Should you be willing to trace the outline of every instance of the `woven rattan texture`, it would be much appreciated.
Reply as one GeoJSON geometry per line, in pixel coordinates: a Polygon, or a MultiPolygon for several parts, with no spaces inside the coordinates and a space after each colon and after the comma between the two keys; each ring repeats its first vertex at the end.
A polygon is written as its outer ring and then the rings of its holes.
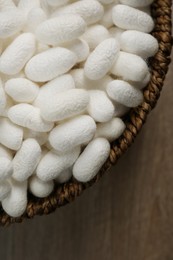
{"type": "Polygon", "coordinates": [[[152,15],[155,20],[155,28],[152,34],[159,40],[159,50],[155,57],[149,60],[149,65],[151,69],[152,76],[149,85],[145,88],[144,93],[145,100],[141,106],[131,110],[125,118],[126,125],[126,129],[122,136],[115,142],[111,144],[111,152],[109,158],[99,173],[94,180],[86,184],[82,184],[77,182],[73,179],[69,182],[60,186],[56,186],[53,193],[48,198],[42,199],[35,198],[30,194],[28,194],[28,205],[25,214],[19,218],[11,218],[0,208],[0,226],[6,226],[12,223],[19,222],[26,218],[32,218],[36,215],[48,214],[54,211],[58,207],[62,206],[74,200],[78,196],[87,188],[97,182],[104,173],[125,153],[132,143],[145,122],[148,114],[155,106],[160,95],[168,68],[170,61],[170,57],[172,45],[172,40],[171,31],[172,27],[171,18],[171,10],[172,0],[156,0],[152,6],[152,15]]]}

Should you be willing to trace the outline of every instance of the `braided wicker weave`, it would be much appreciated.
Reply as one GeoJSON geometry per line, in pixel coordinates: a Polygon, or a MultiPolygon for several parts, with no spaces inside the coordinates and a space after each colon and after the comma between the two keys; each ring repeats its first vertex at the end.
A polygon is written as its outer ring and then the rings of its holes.
{"type": "Polygon", "coordinates": [[[155,57],[149,60],[149,65],[151,69],[152,75],[149,85],[145,88],[144,93],[145,100],[141,106],[130,111],[125,117],[126,129],[122,136],[115,142],[111,144],[111,152],[109,158],[99,173],[94,180],[86,184],[82,184],[77,182],[73,179],[69,182],[60,186],[56,186],[53,193],[48,198],[42,199],[35,198],[30,194],[28,194],[29,197],[27,209],[24,215],[19,218],[10,218],[0,207],[0,226],[6,226],[11,223],[20,222],[26,218],[32,218],[36,215],[48,214],[54,211],[58,207],[62,206],[74,200],[78,196],[87,188],[97,182],[100,178],[126,151],[133,142],[138,133],[145,122],[148,114],[155,106],[160,95],[165,77],[168,70],[168,66],[170,62],[170,57],[172,45],[171,26],[171,10],[172,0],[156,0],[152,6],[152,14],[155,20],[155,28],[152,34],[158,39],[160,48],[155,57]]]}

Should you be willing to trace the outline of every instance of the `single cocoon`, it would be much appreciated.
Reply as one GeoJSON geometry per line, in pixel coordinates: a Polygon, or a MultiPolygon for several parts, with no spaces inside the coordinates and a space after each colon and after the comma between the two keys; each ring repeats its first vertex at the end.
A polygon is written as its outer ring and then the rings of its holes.
{"type": "Polygon", "coordinates": [[[90,116],[84,115],[83,116],[79,116],[57,126],[50,132],[49,137],[49,141],[52,147],[59,152],[67,152],[68,150],[72,150],[75,147],[83,144],[90,141],[94,136],[96,129],[96,125],[94,121],[90,116]]]}
{"type": "Polygon", "coordinates": [[[110,97],[117,102],[124,105],[128,107],[136,107],[142,103],[143,101],[143,94],[141,91],[141,90],[135,88],[127,82],[120,80],[115,80],[108,84],[107,88],[107,92],[110,97]]]}
{"type": "Polygon", "coordinates": [[[6,92],[14,101],[24,103],[30,103],[34,101],[34,100],[37,96],[39,92],[39,86],[33,82],[27,79],[23,78],[15,78],[8,80],[5,84],[5,90],[6,92]]]}
{"type": "Polygon", "coordinates": [[[144,12],[129,6],[125,5],[117,5],[113,8],[112,13],[112,15],[113,21],[116,26],[126,30],[135,30],[143,32],[149,33],[153,30],[154,26],[154,24],[153,20],[151,16],[144,12]]]}
{"type": "Polygon", "coordinates": [[[58,48],[53,48],[49,49],[46,51],[38,54],[30,59],[25,68],[25,73],[28,78],[28,79],[32,80],[36,82],[45,82],[53,79],[67,72],[74,66],[77,61],[77,58],[75,54],[67,49],[60,47],[56,47],[58,48]]]}
{"type": "Polygon", "coordinates": [[[52,45],[54,46],[59,44],[68,42],[76,39],[84,33],[86,29],[86,24],[84,20],[78,15],[72,14],[63,14],[59,16],[54,18],[49,19],[45,21],[39,25],[38,26],[36,30],[36,35],[39,41],[40,41],[46,44],[52,45]]]}
{"type": "Polygon", "coordinates": [[[126,126],[122,120],[123,119],[118,118],[114,118],[110,121],[105,123],[101,123],[97,124],[97,128],[95,136],[95,138],[101,137],[106,139],[110,142],[112,142],[114,141],[121,136],[124,131],[126,126]]]}
{"type": "Polygon", "coordinates": [[[51,100],[48,95],[47,98],[42,99],[42,103],[41,101],[38,106],[39,107],[41,112],[41,116],[46,120],[53,122],[62,120],[78,115],[83,112],[86,108],[89,102],[89,95],[87,91],[82,89],[73,89],[63,92],[55,94],[57,95],[52,96],[51,100]]]}
{"type": "Polygon", "coordinates": [[[0,71],[5,74],[10,75],[14,75],[20,72],[23,68],[27,62],[33,55],[36,49],[36,44],[34,35],[30,33],[24,33],[20,35],[6,48],[6,49],[2,54],[0,58],[0,71]]]}
{"type": "Polygon", "coordinates": [[[17,181],[22,182],[26,180],[33,174],[35,169],[36,169],[37,165],[39,162],[41,155],[41,150],[40,146],[36,140],[31,138],[30,139],[26,139],[22,144],[21,148],[19,150],[16,154],[13,160],[13,169],[14,167],[13,178],[17,181]]]}
{"type": "Polygon", "coordinates": [[[40,109],[29,104],[21,103],[11,107],[8,111],[8,116],[9,118],[13,123],[23,127],[25,127],[35,131],[42,132],[47,132],[51,130],[53,128],[54,124],[51,122],[46,121],[42,118],[40,113],[40,109]]]}
{"type": "Polygon", "coordinates": [[[149,69],[145,61],[140,57],[134,54],[126,53],[128,52],[123,52],[121,51],[118,58],[117,59],[111,70],[112,74],[113,74],[116,76],[123,78],[124,80],[131,81],[143,81],[144,79],[147,75],[149,71],[149,69]]]}
{"type": "Polygon", "coordinates": [[[159,46],[158,42],[152,35],[145,33],[137,31],[132,30],[128,30],[128,31],[123,32],[120,38],[121,51],[122,50],[126,52],[132,53],[142,57],[142,58],[146,59],[146,58],[154,56],[157,52],[159,48],[159,46]]]}
{"type": "Polygon", "coordinates": [[[90,97],[90,101],[88,107],[87,106],[87,111],[92,118],[97,122],[105,122],[109,121],[113,118],[114,114],[114,107],[112,103],[104,91],[98,90],[90,90],[89,93],[90,97]]]}
{"type": "Polygon", "coordinates": [[[108,72],[111,68],[118,57],[118,56],[120,49],[119,43],[114,39],[113,38],[109,38],[100,43],[96,48],[90,55],[87,60],[84,66],[84,70],[85,74],[89,79],[94,80],[98,80],[104,77],[108,72]]]}
{"type": "Polygon", "coordinates": [[[11,192],[7,195],[5,199],[2,200],[2,207],[7,214],[12,217],[17,218],[15,217],[19,217],[25,212],[27,205],[27,182],[20,183],[15,181],[16,180],[11,180],[11,192]]]}
{"type": "Polygon", "coordinates": [[[76,147],[76,148],[64,154],[59,154],[57,153],[53,150],[49,151],[40,161],[36,170],[36,174],[40,180],[45,181],[45,182],[48,181],[52,180],[56,178],[64,171],[71,167],[79,156],[81,150],[80,147],[76,147]]]}
{"type": "Polygon", "coordinates": [[[90,142],[88,145],[79,157],[75,163],[73,167],[73,175],[75,179],[81,182],[87,182],[93,179],[99,171],[108,158],[109,157],[110,149],[110,145],[108,141],[106,139],[102,138],[97,138],[90,142]]]}

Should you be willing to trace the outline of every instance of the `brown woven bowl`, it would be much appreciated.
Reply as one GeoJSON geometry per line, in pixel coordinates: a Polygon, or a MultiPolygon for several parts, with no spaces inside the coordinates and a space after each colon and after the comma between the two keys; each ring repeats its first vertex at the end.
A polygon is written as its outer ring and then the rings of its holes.
{"type": "Polygon", "coordinates": [[[149,64],[152,75],[151,80],[147,87],[144,90],[144,97],[145,99],[142,105],[137,108],[131,110],[125,117],[126,129],[121,137],[116,141],[111,144],[111,150],[109,158],[94,180],[86,184],[80,183],[72,179],[66,184],[56,186],[52,194],[47,198],[43,199],[39,199],[28,193],[28,203],[26,211],[22,217],[18,218],[10,218],[0,207],[0,226],[6,226],[11,223],[20,222],[26,218],[32,218],[36,215],[48,214],[52,212],[57,208],[71,202],[87,188],[97,182],[100,178],[111,166],[115,164],[120,157],[125,153],[132,143],[145,122],[148,114],[155,106],[160,95],[168,68],[170,61],[170,57],[172,45],[172,40],[171,31],[172,27],[171,18],[171,10],[172,0],[156,0],[152,6],[152,15],[155,20],[155,28],[152,34],[159,40],[159,50],[155,57],[149,60],[149,64]]]}

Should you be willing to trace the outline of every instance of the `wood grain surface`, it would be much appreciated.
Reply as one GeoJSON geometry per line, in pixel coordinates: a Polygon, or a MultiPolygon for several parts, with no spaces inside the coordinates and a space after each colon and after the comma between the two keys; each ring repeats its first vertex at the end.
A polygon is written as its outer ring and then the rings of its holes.
{"type": "Polygon", "coordinates": [[[8,228],[0,228],[0,260],[70,260],[173,260],[173,73],[173,63],[169,71],[162,94],[157,107],[150,115],[147,122],[135,143],[122,159],[118,163],[98,184],[84,192],[84,194],[73,203],[58,210],[53,214],[45,217],[39,217],[21,224],[16,224],[8,228]]]}

